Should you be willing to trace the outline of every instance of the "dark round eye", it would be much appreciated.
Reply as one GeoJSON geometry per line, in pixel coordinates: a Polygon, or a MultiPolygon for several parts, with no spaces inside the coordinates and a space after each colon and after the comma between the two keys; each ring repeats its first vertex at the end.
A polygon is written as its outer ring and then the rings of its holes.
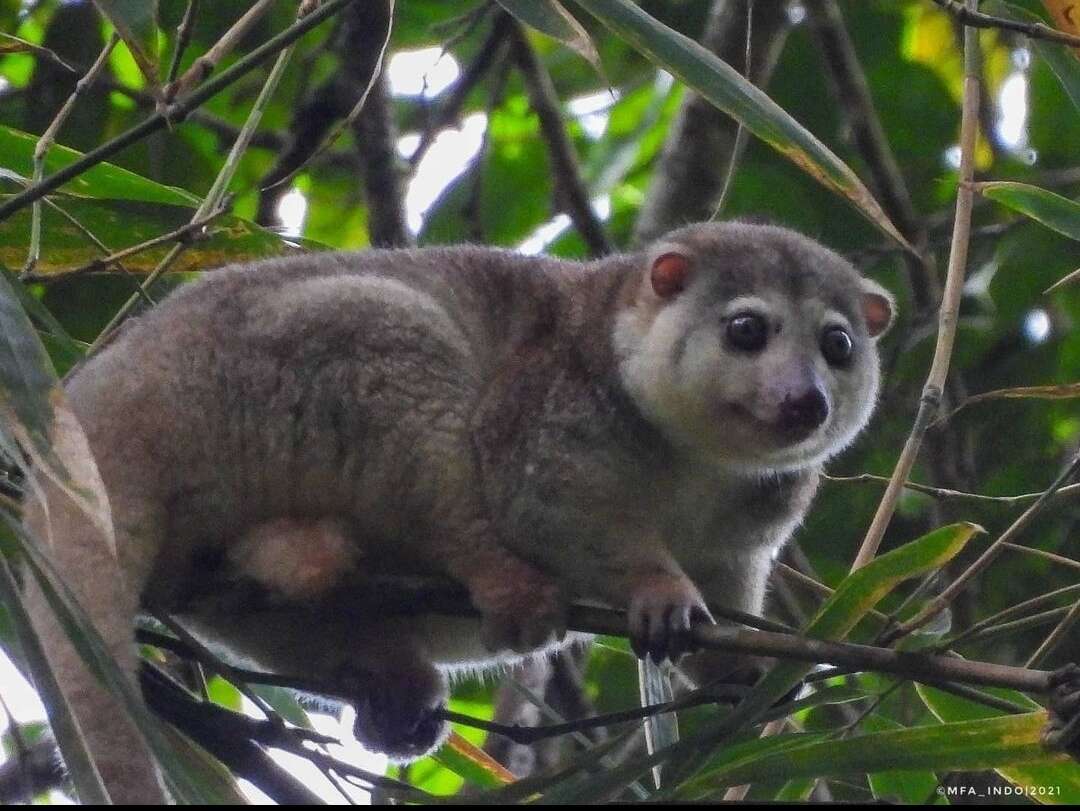
{"type": "Polygon", "coordinates": [[[752,313],[743,313],[732,317],[728,323],[726,332],[729,343],[735,348],[746,351],[758,351],[764,348],[768,335],[768,326],[763,316],[752,313]]]}
{"type": "Polygon", "coordinates": [[[831,366],[844,366],[850,362],[853,352],[853,343],[849,334],[844,328],[837,326],[826,328],[821,339],[821,350],[824,357],[831,366]]]}

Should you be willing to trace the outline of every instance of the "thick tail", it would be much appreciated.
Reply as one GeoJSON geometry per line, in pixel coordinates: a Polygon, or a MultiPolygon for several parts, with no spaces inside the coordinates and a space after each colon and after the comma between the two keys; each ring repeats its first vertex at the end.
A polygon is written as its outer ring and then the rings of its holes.
{"type": "MultiPolygon", "coordinates": [[[[167,801],[155,764],[121,702],[104,687],[83,662],[34,577],[26,573],[25,601],[49,662],[81,730],[107,791],[115,804],[162,804],[167,801]]],[[[119,666],[134,686],[137,662],[133,631],[141,579],[126,571],[101,534],[72,499],[50,483],[42,482],[41,492],[45,503],[31,498],[26,511],[26,525],[84,609],[119,666]]],[[[117,548],[123,553],[130,545],[131,538],[123,532],[127,521],[117,520],[117,548]]]]}

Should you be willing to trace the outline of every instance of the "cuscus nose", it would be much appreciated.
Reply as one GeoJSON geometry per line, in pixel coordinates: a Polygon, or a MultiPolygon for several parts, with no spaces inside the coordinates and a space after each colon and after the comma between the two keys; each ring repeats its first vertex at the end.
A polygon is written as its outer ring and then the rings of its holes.
{"type": "Polygon", "coordinates": [[[823,424],[828,416],[829,408],[827,399],[823,391],[816,386],[795,397],[789,396],[782,401],[779,410],[779,421],[782,428],[787,432],[795,436],[804,437],[823,424]]]}

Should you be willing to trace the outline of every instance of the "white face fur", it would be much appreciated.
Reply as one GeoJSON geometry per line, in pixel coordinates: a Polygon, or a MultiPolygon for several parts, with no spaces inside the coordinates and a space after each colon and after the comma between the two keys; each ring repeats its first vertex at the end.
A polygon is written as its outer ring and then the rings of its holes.
{"type": "Polygon", "coordinates": [[[879,378],[876,338],[886,330],[892,317],[892,300],[880,285],[862,278],[840,257],[794,232],[762,225],[698,225],[674,234],[649,252],[637,300],[617,316],[614,341],[624,385],[643,411],[672,441],[703,461],[747,473],[791,470],[819,464],[846,447],[867,423],[876,400],[879,378]]]}

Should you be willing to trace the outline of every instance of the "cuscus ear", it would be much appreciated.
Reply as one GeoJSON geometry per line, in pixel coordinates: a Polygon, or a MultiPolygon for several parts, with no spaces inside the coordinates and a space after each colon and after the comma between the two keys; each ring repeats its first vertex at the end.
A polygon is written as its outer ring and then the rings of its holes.
{"type": "Polygon", "coordinates": [[[879,337],[885,333],[893,323],[895,315],[895,302],[893,296],[883,287],[870,279],[863,279],[861,306],[863,315],[866,322],[869,335],[873,338],[879,337]]]}
{"type": "Polygon", "coordinates": [[[687,284],[691,270],[691,262],[689,258],[682,250],[665,250],[654,256],[650,268],[650,279],[653,291],[660,299],[670,299],[682,291],[687,284]]]}

